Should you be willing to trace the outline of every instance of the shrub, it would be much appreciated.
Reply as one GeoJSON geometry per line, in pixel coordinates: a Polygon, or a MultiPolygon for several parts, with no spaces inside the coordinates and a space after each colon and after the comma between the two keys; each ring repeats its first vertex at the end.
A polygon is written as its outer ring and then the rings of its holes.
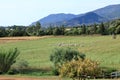
{"type": "Polygon", "coordinates": [[[100,67],[99,66],[98,62],[93,61],[88,59],[85,59],[84,61],[80,59],[79,60],[75,61],[77,60],[73,60],[69,62],[63,64],[59,71],[60,71],[60,76],[63,77],[68,77],[73,79],[74,80],[76,79],[74,78],[78,78],[80,80],[84,79],[85,80],[85,77],[86,79],[88,75],[89,76],[92,78],[96,77],[102,73],[100,72],[102,72],[100,67]]]}
{"type": "Polygon", "coordinates": [[[55,68],[54,71],[55,69],[54,73],[55,72],[54,74],[58,73],[57,74],[59,73],[57,72],[58,70],[62,65],[63,64],[67,62],[73,60],[71,59],[78,60],[78,58],[81,58],[83,61],[85,59],[85,55],[76,50],[74,50],[70,48],[64,48],[66,49],[61,48],[59,49],[55,49],[54,54],[53,53],[50,57],[50,62],[51,60],[54,64],[55,68]]]}
{"type": "Polygon", "coordinates": [[[18,58],[19,52],[17,48],[16,48],[8,51],[2,50],[0,50],[0,72],[3,73],[7,73],[11,67],[16,61],[17,56],[18,58]]]}

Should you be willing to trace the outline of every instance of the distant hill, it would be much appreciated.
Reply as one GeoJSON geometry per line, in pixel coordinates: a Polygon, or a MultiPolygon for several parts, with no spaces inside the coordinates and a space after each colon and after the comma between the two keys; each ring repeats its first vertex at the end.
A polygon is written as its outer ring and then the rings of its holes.
{"type": "MultiPolygon", "coordinates": [[[[49,26],[58,22],[60,22],[63,21],[61,22],[69,20],[78,16],[73,14],[67,14],[61,13],[59,14],[52,14],[45,17],[39,20],[38,20],[42,25],[43,26],[49,26]]],[[[36,24],[34,23],[36,22],[32,23],[32,24],[36,24]]]]}
{"type": "Polygon", "coordinates": [[[99,15],[103,17],[110,19],[109,20],[113,19],[117,19],[120,18],[120,4],[116,4],[118,5],[110,5],[103,8],[98,9],[94,11],[92,11],[99,15]]]}
{"type": "MultiPolygon", "coordinates": [[[[45,17],[39,20],[38,20],[42,25],[43,27],[47,27],[51,25],[52,26],[58,26],[62,25],[69,26],[76,26],[82,24],[89,24],[98,23],[106,21],[120,18],[120,4],[116,4],[118,5],[110,5],[103,8],[98,9],[84,14],[75,15],[73,14],[66,14],[62,13],[58,14],[52,14],[45,17]]],[[[36,24],[34,23],[36,22],[32,23],[32,24],[36,24]]]]}
{"type": "Polygon", "coordinates": [[[107,19],[98,15],[98,14],[91,12],[89,12],[83,15],[84,16],[77,17],[67,21],[65,25],[70,26],[72,26],[84,24],[90,24],[99,23],[105,21],[107,21],[107,19]]]}

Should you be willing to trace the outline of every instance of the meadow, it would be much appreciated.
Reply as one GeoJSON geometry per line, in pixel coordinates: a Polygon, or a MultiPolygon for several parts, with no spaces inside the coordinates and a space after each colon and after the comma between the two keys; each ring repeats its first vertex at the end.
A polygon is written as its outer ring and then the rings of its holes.
{"type": "Polygon", "coordinates": [[[86,57],[91,59],[96,60],[100,62],[101,66],[106,67],[115,68],[120,69],[120,35],[117,35],[117,38],[115,39],[112,38],[112,36],[98,36],[94,35],[92,36],[51,36],[42,38],[30,39],[25,40],[24,38],[22,41],[22,38],[17,40],[16,37],[14,40],[10,41],[10,39],[6,39],[6,40],[1,38],[0,41],[0,48],[9,49],[17,47],[19,49],[20,53],[19,57],[18,58],[17,62],[22,61],[20,60],[26,61],[28,62],[30,67],[37,68],[49,68],[53,66],[49,59],[50,56],[53,52],[55,48],[68,47],[74,48],[78,50],[82,53],[86,54],[86,57]]]}

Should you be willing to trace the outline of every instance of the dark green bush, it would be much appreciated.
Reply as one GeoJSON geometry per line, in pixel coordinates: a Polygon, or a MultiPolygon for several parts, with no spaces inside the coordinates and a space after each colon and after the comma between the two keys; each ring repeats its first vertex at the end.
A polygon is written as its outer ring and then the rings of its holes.
{"type": "Polygon", "coordinates": [[[59,49],[55,49],[55,50],[51,56],[50,57],[50,62],[51,60],[54,64],[54,67],[52,72],[54,73],[52,74],[59,75],[58,69],[63,65],[61,64],[63,64],[74,59],[74,60],[78,60],[80,57],[83,61],[85,58],[85,54],[83,54],[76,50],[69,48],[64,48],[66,49],[61,48],[59,49]]]}

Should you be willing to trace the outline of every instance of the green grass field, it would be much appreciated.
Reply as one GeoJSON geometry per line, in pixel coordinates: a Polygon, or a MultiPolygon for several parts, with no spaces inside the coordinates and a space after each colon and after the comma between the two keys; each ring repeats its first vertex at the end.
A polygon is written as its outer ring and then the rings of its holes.
{"type": "Polygon", "coordinates": [[[20,51],[21,52],[19,57],[18,60],[23,60],[28,61],[28,62],[31,67],[35,67],[39,68],[41,67],[43,68],[52,66],[52,64],[49,59],[50,54],[52,54],[52,52],[55,48],[64,47],[71,47],[77,49],[81,52],[86,54],[87,58],[91,58],[91,59],[99,61],[101,64],[101,66],[110,67],[120,69],[120,35],[117,35],[117,39],[112,39],[112,36],[66,36],[68,37],[64,36],[65,37],[61,36],[48,38],[43,38],[35,40],[28,40],[24,41],[12,42],[8,43],[0,44],[0,47],[3,48],[8,49],[17,47],[20,51]]]}

